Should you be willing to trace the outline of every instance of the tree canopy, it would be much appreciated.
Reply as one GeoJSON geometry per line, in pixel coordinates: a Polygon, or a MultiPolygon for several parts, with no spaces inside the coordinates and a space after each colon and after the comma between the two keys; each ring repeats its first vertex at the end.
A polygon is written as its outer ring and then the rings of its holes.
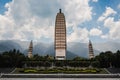
{"type": "Polygon", "coordinates": [[[120,68],[120,52],[119,50],[114,53],[110,51],[102,52],[98,55],[94,57],[96,58],[90,59],[88,59],[80,57],[76,57],[72,60],[62,60],[60,61],[54,60],[54,57],[49,55],[41,56],[37,54],[34,54],[32,58],[29,58],[19,51],[20,50],[12,49],[14,50],[6,51],[0,54],[0,67],[21,67],[25,66],[26,63],[29,66],[34,66],[34,67],[38,66],[42,66],[49,67],[53,65],[56,66],[61,67],[65,66],[76,67],[88,67],[90,66],[104,68],[113,67],[120,68]]]}

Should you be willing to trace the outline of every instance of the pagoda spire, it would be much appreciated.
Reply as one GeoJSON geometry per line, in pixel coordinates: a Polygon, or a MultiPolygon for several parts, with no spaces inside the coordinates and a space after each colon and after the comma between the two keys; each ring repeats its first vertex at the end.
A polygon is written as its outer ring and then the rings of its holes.
{"type": "Polygon", "coordinates": [[[89,50],[89,59],[94,58],[94,53],[92,43],[90,39],[89,42],[89,46],[88,44],[89,50]]]}
{"type": "Polygon", "coordinates": [[[62,9],[59,9],[59,13],[62,13],[62,9]]]}
{"type": "Polygon", "coordinates": [[[66,53],[67,45],[66,40],[67,42],[66,37],[66,23],[64,13],[63,14],[61,9],[59,9],[59,11],[56,16],[55,27],[55,42],[54,40],[55,47],[54,45],[55,51],[55,59],[58,60],[66,60],[66,53]]]}
{"type": "Polygon", "coordinates": [[[32,51],[33,53],[33,44],[32,40],[31,40],[28,51],[28,58],[32,58],[33,56],[32,51]]]}

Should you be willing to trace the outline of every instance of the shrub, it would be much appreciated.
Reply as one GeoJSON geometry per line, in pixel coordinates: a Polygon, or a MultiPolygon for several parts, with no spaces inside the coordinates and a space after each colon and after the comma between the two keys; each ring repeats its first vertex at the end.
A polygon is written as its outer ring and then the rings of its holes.
{"type": "Polygon", "coordinates": [[[23,71],[25,72],[23,73],[37,73],[38,71],[34,69],[28,69],[23,71]]]}

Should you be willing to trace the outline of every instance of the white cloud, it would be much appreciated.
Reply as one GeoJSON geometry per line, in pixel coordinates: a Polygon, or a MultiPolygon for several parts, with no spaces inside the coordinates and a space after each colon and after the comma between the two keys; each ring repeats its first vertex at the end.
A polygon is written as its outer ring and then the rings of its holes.
{"type": "Polygon", "coordinates": [[[112,14],[114,14],[118,13],[111,8],[109,7],[106,7],[106,12],[102,15],[106,17],[112,14]]]}
{"type": "Polygon", "coordinates": [[[98,20],[99,21],[103,21],[104,24],[102,25],[106,28],[108,28],[108,32],[105,32],[105,34],[103,34],[102,33],[101,38],[105,39],[116,40],[120,40],[120,31],[119,33],[120,27],[120,20],[119,19],[117,20],[116,21],[114,16],[111,16],[117,14],[117,12],[111,8],[110,7],[106,7],[106,11],[102,14],[103,15],[99,17],[98,20]]]}
{"type": "Polygon", "coordinates": [[[100,16],[98,19],[98,21],[102,21],[107,17],[103,16],[100,16]]]}
{"type": "Polygon", "coordinates": [[[100,36],[102,33],[102,31],[96,28],[92,28],[90,31],[90,35],[93,36],[100,36]]]}
{"type": "Polygon", "coordinates": [[[0,15],[0,25],[1,35],[0,39],[5,39],[30,40],[30,39],[37,40],[41,40],[43,37],[48,39],[48,41],[51,40],[53,41],[54,39],[54,31],[55,17],[60,7],[61,8],[62,8],[66,18],[67,27],[72,26],[74,32],[69,35],[69,37],[73,37],[73,35],[77,35],[75,39],[71,41],[76,41],[78,37],[79,40],[86,41],[87,37],[87,30],[83,28],[83,30],[81,27],[80,31],[75,32],[78,25],[86,21],[88,21],[92,19],[92,7],[89,6],[89,0],[83,0],[85,1],[79,0],[58,0],[54,1],[44,0],[43,1],[39,0],[36,1],[32,0],[12,0],[12,2],[6,4],[5,7],[9,10],[5,12],[4,15],[0,15]],[[82,33],[84,30],[85,32],[85,34],[81,34],[81,35],[79,38],[77,34],[82,33]]]}
{"type": "Polygon", "coordinates": [[[10,21],[10,18],[8,18],[5,16],[0,15],[0,30],[5,30],[6,29],[13,30],[14,23],[11,19],[10,21]],[[9,27],[10,26],[12,27],[9,27]]]}
{"type": "MultiPolygon", "coordinates": [[[[0,38],[3,39],[9,39],[14,40],[12,39],[19,40],[32,40],[30,39],[37,40],[42,40],[40,39],[44,37],[50,39],[52,38],[53,40],[54,30],[54,25],[53,23],[55,19],[52,19],[52,18],[48,16],[47,18],[46,16],[51,13],[49,13],[45,12],[48,13],[44,15],[44,11],[38,10],[36,9],[39,9],[40,5],[36,2],[33,0],[14,0],[11,2],[6,4],[5,7],[9,10],[7,11],[6,11],[4,15],[0,15],[0,24],[1,36],[0,38]],[[34,8],[35,10],[32,9],[34,8]],[[43,13],[42,13],[39,12],[43,12],[43,13]],[[37,13],[41,13],[40,14],[39,14],[37,13]]],[[[37,2],[40,3],[40,1],[37,2]]],[[[43,8],[45,7],[43,6],[42,6],[43,8]]],[[[54,14],[56,14],[55,12],[54,14]]],[[[51,7],[51,4],[50,5],[51,7]]]]}
{"type": "Polygon", "coordinates": [[[108,38],[108,34],[103,35],[105,34],[101,35],[102,40],[103,39],[107,39],[108,38]]]}
{"type": "Polygon", "coordinates": [[[85,28],[81,29],[83,28],[77,28],[79,29],[75,29],[73,33],[70,34],[72,35],[68,35],[68,37],[67,41],[70,42],[75,42],[73,41],[82,42],[86,42],[90,39],[88,37],[89,33],[87,29],[85,28]]]}
{"type": "Polygon", "coordinates": [[[107,18],[104,22],[104,26],[109,29],[109,33],[105,35],[108,35],[108,38],[114,40],[120,40],[120,30],[119,32],[120,28],[120,20],[116,21],[114,21],[114,17],[111,17],[107,18]]]}
{"type": "Polygon", "coordinates": [[[116,7],[119,9],[120,9],[120,4],[116,7]]]}
{"type": "Polygon", "coordinates": [[[98,0],[91,0],[94,2],[98,2],[98,0]]]}
{"type": "Polygon", "coordinates": [[[106,7],[106,11],[102,14],[103,15],[99,17],[98,20],[99,21],[104,21],[108,16],[116,14],[117,12],[110,7],[106,7]]]}
{"type": "MultiPolygon", "coordinates": [[[[89,0],[83,0],[85,1],[81,0],[63,0],[62,1],[64,3],[61,3],[61,4],[65,12],[66,16],[66,21],[69,23],[73,23],[71,24],[77,25],[83,22],[88,21],[92,19],[92,7],[90,7],[88,3],[89,3],[89,0]]],[[[59,0],[60,2],[61,0],[59,0]]]]}
{"type": "Polygon", "coordinates": [[[64,10],[66,18],[67,23],[67,27],[71,27],[72,25],[73,32],[69,35],[68,36],[67,41],[72,42],[76,41],[87,42],[88,40],[88,30],[85,28],[78,28],[78,25],[84,22],[86,22],[92,20],[92,7],[90,7],[88,3],[89,3],[89,0],[59,0],[59,3],[60,1],[62,7],[64,10]],[[61,3],[62,2],[64,3],[61,3]]]}

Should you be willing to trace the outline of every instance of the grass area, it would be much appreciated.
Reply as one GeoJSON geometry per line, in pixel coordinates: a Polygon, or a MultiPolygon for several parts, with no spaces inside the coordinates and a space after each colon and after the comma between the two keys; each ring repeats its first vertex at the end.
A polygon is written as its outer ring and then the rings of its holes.
{"type": "Polygon", "coordinates": [[[77,69],[75,68],[58,68],[46,69],[42,69],[28,68],[17,68],[15,72],[13,73],[33,73],[44,74],[48,74],[59,73],[72,74],[107,74],[107,73],[104,69],[96,68],[80,68],[82,69],[78,68],[77,69]]]}

